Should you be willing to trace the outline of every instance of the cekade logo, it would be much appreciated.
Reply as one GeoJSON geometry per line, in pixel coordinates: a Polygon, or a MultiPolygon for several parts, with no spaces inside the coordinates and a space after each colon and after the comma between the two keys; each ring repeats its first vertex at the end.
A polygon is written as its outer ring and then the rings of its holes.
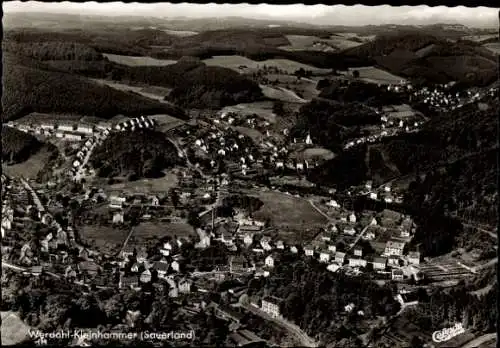
{"type": "Polygon", "coordinates": [[[434,342],[438,343],[447,341],[456,336],[461,334],[465,332],[465,330],[463,327],[462,323],[458,323],[454,326],[449,328],[445,328],[441,330],[436,331],[432,334],[432,338],[434,342]]]}

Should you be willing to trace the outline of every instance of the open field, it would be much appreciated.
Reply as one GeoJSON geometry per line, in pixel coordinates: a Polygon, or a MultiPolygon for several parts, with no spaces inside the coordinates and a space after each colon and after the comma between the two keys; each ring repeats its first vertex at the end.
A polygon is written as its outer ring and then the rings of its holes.
{"type": "Polygon", "coordinates": [[[356,36],[349,36],[333,35],[327,39],[323,39],[319,37],[315,36],[301,35],[288,35],[286,36],[291,45],[281,46],[280,49],[292,51],[297,50],[326,51],[337,51],[346,49],[358,46],[362,44],[362,42],[357,42],[351,39],[351,38],[356,36]]]}
{"type": "Polygon", "coordinates": [[[157,128],[161,131],[163,132],[167,132],[172,129],[177,127],[185,123],[185,121],[179,119],[168,115],[153,115],[148,117],[155,120],[158,124],[157,128]]]}
{"type": "Polygon", "coordinates": [[[13,177],[17,177],[36,178],[37,174],[41,171],[48,162],[49,158],[51,154],[45,146],[44,146],[35,154],[29,157],[27,161],[17,164],[11,165],[2,164],[2,169],[5,174],[13,177]]]}
{"type": "Polygon", "coordinates": [[[163,29],[161,30],[170,35],[176,36],[183,37],[193,36],[198,34],[199,33],[194,31],[176,30],[163,29]]]}
{"type": "Polygon", "coordinates": [[[10,311],[1,311],[1,329],[2,345],[7,346],[19,344],[27,338],[29,334],[28,335],[29,326],[24,323],[19,317],[18,314],[10,311]]]}
{"type": "Polygon", "coordinates": [[[281,238],[293,242],[297,242],[302,237],[306,241],[311,240],[317,233],[319,227],[323,226],[327,222],[326,218],[317,212],[308,202],[303,199],[277,192],[265,191],[256,192],[250,190],[247,195],[258,197],[264,204],[261,209],[253,214],[256,219],[263,220],[270,219],[272,227],[276,227],[281,238]]]}
{"type": "MultiPolygon", "coordinates": [[[[298,93],[300,93],[300,95],[303,99],[310,100],[319,95],[320,91],[316,89],[318,81],[308,78],[301,78],[299,81],[296,76],[290,75],[267,74],[266,77],[269,81],[277,81],[278,85],[283,88],[289,89],[298,93]]],[[[275,85],[272,86],[276,89],[275,85]]],[[[312,78],[317,78],[316,76],[312,78]]]]}
{"type": "Polygon", "coordinates": [[[108,58],[109,61],[119,64],[130,66],[163,66],[175,64],[176,62],[175,60],[171,60],[157,59],[151,57],[143,56],[129,56],[110,54],[104,54],[104,56],[108,58]]]}
{"type": "Polygon", "coordinates": [[[161,178],[149,179],[143,179],[131,182],[126,181],[119,183],[111,185],[107,185],[105,189],[108,194],[121,194],[122,192],[137,193],[143,193],[152,194],[156,192],[167,192],[171,188],[177,186],[177,176],[169,172],[165,176],[161,178]]]}
{"type": "Polygon", "coordinates": [[[270,99],[280,100],[284,102],[293,103],[307,103],[307,100],[299,97],[294,92],[281,87],[274,88],[264,85],[260,85],[262,91],[265,96],[270,99]]]}
{"type": "Polygon", "coordinates": [[[137,86],[133,86],[121,83],[106,80],[102,79],[91,79],[100,84],[105,85],[110,87],[121,91],[132,92],[136,93],[147,98],[166,103],[164,99],[170,92],[172,90],[167,88],[154,86],[143,87],[137,86]]]}
{"type": "Polygon", "coordinates": [[[276,123],[276,116],[272,110],[273,106],[273,102],[269,101],[264,102],[245,103],[229,106],[227,106],[222,109],[223,112],[234,112],[243,115],[250,115],[255,114],[267,121],[271,123],[276,123]]]}
{"type": "Polygon", "coordinates": [[[255,70],[262,69],[265,67],[274,67],[284,71],[287,73],[292,74],[297,70],[301,68],[319,73],[326,73],[332,71],[329,69],[322,69],[290,60],[286,59],[272,59],[261,61],[256,61],[242,56],[234,55],[228,56],[214,56],[210,58],[202,61],[209,66],[219,66],[232,69],[238,72],[242,72],[242,70],[255,70]],[[240,69],[240,67],[244,67],[244,69],[240,69]]]}
{"type": "Polygon", "coordinates": [[[82,239],[87,242],[95,244],[99,250],[109,253],[116,252],[121,245],[122,245],[130,231],[129,229],[120,229],[109,226],[93,225],[86,225],[81,228],[79,232],[82,239]]]}
{"type": "Polygon", "coordinates": [[[395,84],[400,82],[403,78],[392,74],[388,72],[372,66],[368,67],[349,68],[349,75],[352,75],[352,72],[355,70],[359,71],[360,75],[360,79],[366,82],[372,83],[383,84],[395,84]]]}
{"type": "Polygon", "coordinates": [[[498,37],[498,34],[486,34],[484,35],[476,35],[464,36],[462,39],[471,41],[480,42],[484,40],[492,39],[493,38],[498,37]]]}
{"type": "Polygon", "coordinates": [[[246,127],[238,126],[232,128],[236,129],[235,130],[244,135],[249,137],[250,138],[257,144],[259,144],[264,138],[263,134],[258,131],[258,130],[246,127]]]}
{"type": "Polygon", "coordinates": [[[319,148],[308,148],[301,152],[301,155],[307,160],[309,159],[320,158],[324,160],[329,160],[334,158],[335,154],[331,151],[327,149],[321,148],[317,147],[319,148]]]}
{"type": "Polygon", "coordinates": [[[500,43],[496,42],[498,43],[489,43],[482,46],[486,48],[488,49],[494,53],[498,55],[500,55],[500,43]]]}
{"type": "Polygon", "coordinates": [[[186,223],[176,223],[154,222],[142,222],[135,228],[131,238],[131,240],[138,241],[142,242],[142,241],[156,237],[160,239],[166,236],[174,237],[174,236],[186,238],[190,236],[196,236],[196,233],[192,226],[191,226],[186,223]]]}

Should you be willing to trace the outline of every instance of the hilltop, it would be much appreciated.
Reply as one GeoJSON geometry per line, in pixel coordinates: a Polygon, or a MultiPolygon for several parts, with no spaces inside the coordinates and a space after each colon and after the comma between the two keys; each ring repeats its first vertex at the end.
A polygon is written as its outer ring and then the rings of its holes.
{"type": "Polygon", "coordinates": [[[136,94],[119,91],[108,87],[99,85],[91,81],[73,74],[47,70],[40,64],[31,64],[31,61],[11,55],[4,55],[3,59],[4,73],[3,87],[5,92],[2,97],[3,108],[2,119],[7,120],[19,118],[31,112],[52,113],[70,113],[87,116],[94,116],[107,119],[119,114],[130,116],[165,113],[180,118],[186,118],[184,112],[178,108],[164,103],[155,102],[136,94]]]}
{"type": "Polygon", "coordinates": [[[163,175],[162,171],[167,168],[171,167],[179,162],[178,154],[173,144],[167,140],[164,133],[148,129],[141,129],[137,131],[121,133],[113,133],[98,147],[94,151],[90,161],[92,165],[96,169],[99,176],[104,177],[127,176],[132,180],[146,177],[149,178],[159,177],[163,175]]]}
{"type": "Polygon", "coordinates": [[[1,134],[2,148],[2,161],[11,164],[23,162],[27,160],[32,155],[38,152],[44,145],[44,144],[31,135],[10,127],[4,126],[3,125],[1,134]]]}
{"type": "Polygon", "coordinates": [[[343,51],[346,56],[359,57],[367,57],[376,61],[376,64],[394,74],[417,80],[423,80],[433,83],[446,83],[452,81],[466,82],[475,85],[487,85],[492,83],[497,77],[498,62],[494,54],[473,42],[461,41],[452,42],[443,38],[416,32],[379,36],[374,41],[343,51]]]}

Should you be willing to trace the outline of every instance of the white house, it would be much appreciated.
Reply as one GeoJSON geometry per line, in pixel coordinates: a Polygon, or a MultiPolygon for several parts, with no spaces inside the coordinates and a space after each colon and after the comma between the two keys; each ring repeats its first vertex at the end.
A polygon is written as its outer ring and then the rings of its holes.
{"type": "Polygon", "coordinates": [[[354,254],[355,256],[359,256],[359,257],[363,256],[363,252],[361,247],[355,247],[354,250],[354,254]]]}
{"type": "Polygon", "coordinates": [[[253,235],[249,234],[245,234],[244,239],[243,237],[243,242],[246,246],[250,246],[253,242],[253,235]]]}
{"type": "Polygon", "coordinates": [[[398,269],[393,269],[391,273],[392,277],[392,281],[393,280],[399,281],[404,280],[404,272],[402,270],[398,269]]]}
{"type": "Polygon", "coordinates": [[[192,284],[191,280],[187,279],[181,279],[178,284],[178,288],[179,292],[186,294],[186,293],[190,293],[191,289],[191,284],[192,284]]]}
{"type": "Polygon", "coordinates": [[[335,255],[335,262],[341,265],[343,264],[345,260],[345,256],[346,254],[342,252],[337,252],[335,255]]]}
{"type": "Polygon", "coordinates": [[[352,223],[356,223],[357,219],[355,214],[353,213],[352,212],[349,216],[349,221],[352,223]]]}
{"type": "Polygon", "coordinates": [[[328,263],[330,261],[331,255],[329,251],[322,251],[320,254],[320,262],[328,263]]]}
{"type": "Polygon", "coordinates": [[[266,266],[271,268],[274,267],[275,260],[274,259],[271,255],[270,255],[265,258],[265,264],[266,266]]]}
{"type": "Polygon", "coordinates": [[[353,227],[349,226],[350,227],[345,227],[343,231],[344,231],[344,234],[348,235],[352,235],[351,236],[356,234],[356,230],[353,227]]]}
{"type": "Polygon", "coordinates": [[[396,241],[392,240],[388,240],[390,241],[387,241],[386,246],[384,251],[384,255],[388,256],[393,255],[398,256],[402,256],[404,251],[405,243],[403,242],[396,241]]]}
{"type": "Polygon", "coordinates": [[[385,270],[387,265],[387,259],[382,257],[375,257],[373,261],[373,266],[374,270],[385,270]]]}
{"type": "Polygon", "coordinates": [[[377,193],[372,192],[372,193],[369,194],[370,199],[375,200],[379,199],[378,198],[378,197],[377,193]]]}
{"type": "Polygon", "coordinates": [[[180,266],[178,262],[179,261],[174,260],[171,265],[171,267],[175,272],[179,272],[180,268],[180,266]]]}
{"type": "Polygon", "coordinates": [[[276,245],[277,249],[283,250],[285,246],[284,247],[284,242],[280,240],[276,242],[276,245]]]}
{"type": "Polygon", "coordinates": [[[372,181],[370,180],[366,182],[365,187],[367,190],[371,190],[372,188],[372,181]]]}
{"type": "Polygon", "coordinates": [[[328,246],[328,250],[333,253],[337,252],[336,251],[336,245],[332,244],[328,246]]]}
{"type": "Polygon", "coordinates": [[[112,223],[115,224],[123,224],[124,220],[124,217],[123,212],[115,212],[113,216],[112,223]]]}
{"type": "Polygon", "coordinates": [[[338,264],[334,263],[331,264],[327,266],[327,270],[332,272],[334,273],[341,267],[338,264]]]}
{"type": "Polygon", "coordinates": [[[290,249],[291,252],[294,253],[298,253],[298,250],[296,246],[291,246],[290,249]]]}
{"type": "Polygon", "coordinates": [[[304,246],[304,251],[306,256],[313,256],[314,254],[314,248],[311,246],[306,246],[305,248],[304,246]]]}
{"type": "Polygon", "coordinates": [[[268,314],[272,317],[276,318],[281,317],[281,313],[280,308],[282,301],[282,300],[273,296],[267,296],[262,299],[262,301],[261,310],[268,314]]]}
{"type": "Polygon", "coordinates": [[[307,145],[311,145],[313,144],[310,134],[308,134],[306,138],[305,142],[307,145]]]}
{"type": "Polygon", "coordinates": [[[367,263],[367,261],[359,257],[352,257],[348,259],[349,263],[349,266],[354,267],[366,267],[367,263]]]}
{"type": "Polygon", "coordinates": [[[378,223],[375,217],[373,217],[370,223],[371,226],[377,226],[378,224],[378,223]]]}
{"type": "Polygon", "coordinates": [[[338,203],[334,200],[330,200],[327,204],[329,206],[334,208],[338,208],[340,207],[338,203]]]}
{"type": "Polygon", "coordinates": [[[419,252],[415,252],[413,251],[408,253],[408,262],[411,264],[415,265],[419,265],[420,264],[420,260],[421,256],[419,252]]]}

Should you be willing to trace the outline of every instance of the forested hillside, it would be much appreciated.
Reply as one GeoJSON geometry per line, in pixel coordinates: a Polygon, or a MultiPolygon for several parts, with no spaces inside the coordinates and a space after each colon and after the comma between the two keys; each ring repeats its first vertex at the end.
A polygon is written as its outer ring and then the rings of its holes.
{"type": "Polygon", "coordinates": [[[33,136],[11,127],[3,126],[1,134],[2,148],[2,161],[10,164],[22,162],[28,159],[32,155],[40,150],[44,144],[39,141],[33,136]]]}
{"type": "Polygon", "coordinates": [[[186,117],[182,110],[174,106],[154,101],[132,93],[118,91],[109,87],[98,85],[86,79],[72,74],[43,70],[38,66],[31,66],[29,59],[4,54],[3,61],[3,90],[2,101],[3,107],[2,120],[8,120],[18,118],[31,112],[52,113],[68,113],[106,118],[111,118],[118,114],[130,116],[164,113],[181,118],[186,117]]]}
{"type": "Polygon", "coordinates": [[[180,162],[177,151],[173,144],[167,140],[164,133],[147,129],[142,129],[134,132],[116,133],[112,134],[98,147],[94,151],[90,161],[92,165],[97,171],[99,176],[104,177],[127,176],[131,181],[140,178],[150,178],[159,177],[163,175],[162,171],[180,162]]]}

